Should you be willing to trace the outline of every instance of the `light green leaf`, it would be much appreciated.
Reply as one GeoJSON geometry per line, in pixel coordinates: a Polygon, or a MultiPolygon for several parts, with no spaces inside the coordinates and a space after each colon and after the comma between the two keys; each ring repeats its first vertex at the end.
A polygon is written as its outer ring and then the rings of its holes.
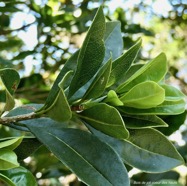
{"type": "Polygon", "coordinates": [[[110,90],[107,95],[107,97],[104,101],[104,102],[114,106],[123,106],[124,105],[122,101],[118,98],[118,96],[114,90],[110,90]]]}
{"type": "Polygon", "coordinates": [[[1,138],[0,141],[0,150],[1,148],[5,149],[14,150],[18,145],[19,147],[19,145],[21,142],[23,138],[24,137],[16,137],[8,140],[1,138]]]}
{"type": "Polygon", "coordinates": [[[14,93],[17,88],[20,81],[20,78],[18,72],[13,69],[6,68],[8,69],[1,69],[0,72],[1,79],[5,87],[6,97],[6,103],[3,110],[1,111],[7,111],[11,110],[14,106],[15,104],[13,96],[14,93]]]}
{"type": "Polygon", "coordinates": [[[125,114],[123,115],[122,116],[124,121],[127,128],[134,129],[148,128],[153,127],[166,127],[168,126],[167,123],[165,123],[162,119],[155,115],[149,115],[145,116],[137,115],[129,115],[125,114]]]}
{"type": "MultiPolygon", "coordinates": [[[[52,106],[42,112],[46,114],[46,115],[55,120],[61,122],[67,121],[67,120],[71,119],[72,115],[72,112],[66,97],[64,92],[63,87],[65,80],[69,77],[67,76],[71,75],[71,71],[70,71],[65,75],[64,76],[62,80],[59,84],[60,90],[57,96],[55,101],[54,102],[52,106]]],[[[40,111],[42,111],[41,109],[40,111]]]]}
{"type": "Polygon", "coordinates": [[[160,86],[165,89],[165,93],[166,95],[165,100],[168,101],[179,101],[186,98],[185,97],[185,96],[181,91],[174,87],[169,85],[163,84],[160,85],[160,86]]]}
{"type": "Polygon", "coordinates": [[[12,181],[11,179],[10,179],[6,176],[0,173],[0,181],[1,181],[5,183],[9,185],[7,186],[16,186],[12,181]]]}
{"type": "Polygon", "coordinates": [[[118,21],[109,21],[111,22],[106,22],[106,29],[104,37],[105,45],[105,52],[104,63],[108,61],[110,59],[111,53],[114,60],[120,56],[122,54],[123,50],[123,41],[121,33],[121,23],[118,21]]]}
{"type": "Polygon", "coordinates": [[[69,90],[69,98],[79,89],[84,85],[94,76],[101,64],[103,60],[105,52],[104,41],[103,42],[105,30],[105,17],[104,17],[102,8],[100,7],[97,12],[97,13],[84,41],[78,57],[78,62],[77,69],[70,85],[69,90]]]}
{"type": "Polygon", "coordinates": [[[1,149],[0,152],[0,170],[5,170],[17,167],[19,166],[19,163],[17,161],[17,157],[15,153],[11,150],[7,149],[1,149]]]}
{"type": "Polygon", "coordinates": [[[94,98],[96,98],[102,95],[106,87],[106,85],[108,81],[111,70],[111,66],[112,64],[111,57],[108,62],[103,66],[97,74],[94,80],[89,87],[82,99],[84,100],[94,98]]]}
{"type": "Polygon", "coordinates": [[[160,104],[164,101],[165,97],[165,90],[156,83],[152,81],[146,81],[148,82],[143,82],[136,85],[125,94],[120,97],[120,99],[124,104],[125,106],[142,109],[146,109],[154,107],[160,104]]]}
{"type": "Polygon", "coordinates": [[[22,167],[16,167],[18,168],[9,169],[11,170],[1,171],[1,173],[7,177],[8,177],[11,182],[13,186],[15,185],[16,186],[36,186],[38,185],[36,180],[34,176],[33,176],[31,172],[26,169],[22,167]]]}
{"type": "Polygon", "coordinates": [[[153,108],[147,109],[139,109],[128,107],[118,107],[119,111],[123,113],[139,115],[177,115],[183,113],[185,110],[185,106],[186,104],[184,100],[180,100],[178,101],[165,101],[161,104],[153,108]]]}
{"type": "Polygon", "coordinates": [[[127,130],[120,114],[115,108],[103,103],[101,103],[99,104],[94,106],[90,108],[85,110],[78,115],[82,120],[87,122],[90,125],[98,130],[99,130],[106,134],[120,139],[124,139],[128,138],[128,132],[127,130]]]}
{"type": "Polygon", "coordinates": [[[136,58],[138,53],[141,46],[142,40],[138,40],[136,44],[134,45],[127,51],[121,56],[113,62],[112,66],[112,70],[110,78],[107,87],[108,85],[108,87],[112,85],[121,79],[126,73],[129,69],[132,64],[136,58]]]}
{"type": "Polygon", "coordinates": [[[48,147],[50,151],[54,153],[54,155],[74,172],[80,179],[80,180],[89,185],[111,186],[113,185],[124,186],[130,186],[128,177],[127,172],[121,160],[114,150],[106,144],[102,142],[97,138],[89,133],[85,132],[75,129],[62,129],[60,130],[54,125],[49,126],[45,125],[45,130],[43,130],[43,125],[36,125],[31,122],[29,124],[27,121],[27,126],[36,137],[48,147]]]}
{"type": "Polygon", "coordinates": [[[91,127],[87,125],[90,131],[95,135],[101,140],[110,145],[121,157],[124,162],[128,164],[145,172],[150,172],[155,173],[164,172],[169,170],[180,165],[184,164],[184,160],[177,151],[173,144],[161,133],[154,129],[148,128],[146,129],[130,130],[130,138],[127,140],[120,140],[107,136],[91,127]]]}
{"type": "Polygon", "coordinates": [[[160,82],[158,81],[162,80],[165,75],[167,71],[167,62],[166,57],[164,53],[162,53],[159,55],[154,59],[148,63],[146,64],[132,75],[129,79],[120,85],[117,89],[117,93],[123,93],[129,90],[136,85],[142,82],[149,81],[160,82]]]}

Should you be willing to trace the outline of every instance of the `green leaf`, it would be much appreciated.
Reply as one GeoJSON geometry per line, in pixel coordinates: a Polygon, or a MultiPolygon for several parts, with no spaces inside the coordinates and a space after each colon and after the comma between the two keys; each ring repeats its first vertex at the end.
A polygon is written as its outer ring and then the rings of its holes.
{"type": "Polygon", "coordinates": [[[155,173],[164,172],[169,170],[180,165],[184,164],[184,161],[177,151],[173,144],[162,134],[156,130],[150,128],[146,129],[130,130],[130,137],[126,140],[120,140],[107,136],[91,127],[88,125],[89,130],[101,140],[110,145],[121,157],[124,162],[128,164],[145,172],[150,172],[155,173]]]}
{"type": "Polygon", "coordinates": [[[103,60],[105,52],[104,41],[103,42],[105,30],[105,17],[104,17],[102,8],[100,7],[97,12],[97,13],[84,41],[81,49],[79,53],[77,69],[70,85],[69,89],[69,93],[68,97],[70,98],[75,92],[85,84],[94,76],[101,64],[103,60]]]}
{"type": "Polygon", "coordinates": [[[142,40],[138,40],[136,44],[134,45],[127,51],[121,56],[113,62],[112,66],[112,70],[110,78],[107,87],[108,85],[108,87],[112,85],[116,82],[120,80],[125,75],[136,58],[141,46],[142,40]]]}
{"type": "Polygon", "coordinates": [[[63,78],[61,82],[59,83],[60,91],[57,96],[56,99],[52,105],[46,110],[42,111],[41,108],[38,113],[42,112],[43,113],[53,119],[60,122],[68,121],[72,116],[72,112],[66,97],[64,92],[63,87],[65,80],[69,77],[67,76],[71,75],[71,71],[69,71],[63,78]]]}
{"type": "Polygon", "coordinates": [[[10,69],[6,68],[8,69],[1,69],[0,72],[1,79],[5,87],[6,97],[6,103],[4,107],[3,111],[7,111],[12,109],[13,108],[15,104],[13,96],[14,93],[17,88],[20,81],[20,78],[18,73],[14,69],[10,69]]]}
{"type": "Polygon", "coordinates": [[[14,150],[18,158],[18,161],[24,160],[26,158],[31,155],[42,145],[36,138],[32,137],[25,137],[20,145],[14,150]]]}
{"type": "MultiPolygon", "coordinates": [[[[148,128],[153,127],[166,127],[168,126],[167,123],[166,123],[160,118],[158,116],[152,115],[143,116],[139,115],[131,115],[123,114],[122,116],[124,121],[127,128],[134,129],[148,128]]],[[[169,128],[165,129],[168,130],[168,129],[169,128]]]]}
{"type": "Polygon", "coordinates": [[[19,163],[17,161],[17,157],[15,153],[11,150],[7,149],[1,149],[0,152],[0,170],[5,170],[17,167],[19,166],[19,163]]]}
{"type": "Polygon", "coordinates": [[[104,37],[105,45],[105,53],[104,62],[107,62],[110,58],[112,53],[113,60],[114,60],[120,56],[122,54],[123,50],[123,41],[121,33],[121,23],[118,21],[109,21],[111,22],[106,22],[106,29],[104,37]]]}
{"type": "Polygon", "coordinates": [[[7,186],[16,186],[12,181],[11,179],[10,179],[6,176],[0,173],[0,181],[5,182],[7,184],[9,185],[7,186]]]}
{"type": "Polygon", "coordinates": [[[164,53],[162,53],[159,55],[154,59],[148,63],[146,64],[141,68],[126,81],[120,85],[117,89],[117,93],[123,93],[129,90],[136,85],[142,82],[149,81],[160,82],[158,81],[162,80],[165,75],[167,71],[167,62],[166,57],[164,53]]]}
{"type": "MultiPolygon", "coordinates": [[[[73,71],[75,70],[77,66],[77,62],[79,51],[78,51],[74,53],[65,64],[61,71],[60,72],[51,89],[48,96],[45,104],[41,110],[45,110],[51,106],[54,102],[56,98],[59,93],[60,90],[59,85],[59,84],[62,80],[66,73],[72,70],[73,71]]],[[[70,80],[65,83],[64,88],[66,88],[69,84],[69,83],[70,80]]]]}
{"type": "Polygon", "coordinates": [[[169,140],[162,134],[156,130],[154,129],[149,128],[149,129],[130,130],[130,137],[127,142],[123,152],[123,157],[126,162],[135,167],[147,172],[164,172],[169,170],[177,166],[184,164],[184,160],[183,159],[169,140]],[[128,155],[131,154],[131,156],[128,155]]]}
{"type": "Polygon", "coordinates": [[[165,90],[156,83],[152,81],[146,81],[148,82],[143,82],[136,85],[125,94],[120,97],[120,99],[124,104],[126,106],[141,109],[146,109],[154,107],[160,104],[164,101],[165,97],[165,90]]]}
{"type": "Polygon", "coordinates": [[[165,89],[165,93],[166,95],[165,100],[168,101],[179,101],[186,98],[185,97],[185,96],[181,91],[174,87],[169,85],[163,84],[160,85],[160,86],[165,89]]]}
{"type": "Polygon", "coordinates": [[[14,150],[18,145],[19,147],[19,145],[21,142],[23,138],[24,137],[16,137],[8,140],[1,138],[0,141],[0,150],[1,148],[5,149],[14,150]]]}
{"type": "Polygon", "coordinates": [[[94,106],[90,108],[85,110],[78,115],[82,120],[87,122],[90,125],[98,130],[99,130],[106,134],[120,139],[124,139],[128,138],[128,132],[127,130],[120,114],[115,108],[103,103],[101,103],[99,104],[94,106]]]}
{"type": "Polygon", "coordinates": [[[17,186],[36,186],[38,185],[35,178],[32,174],[31,172],[26,169],[22,167],[16,167],[18,168],[9,169],[11,170],[1,171],[1,173],[10,179],[12,183],[13,183],[17,186]]]}
{"type": "Polygon", "coordinates": [[[94,98],[96,98],[102,95],[106,87],[106,85],[108,81],[111,70],[111,66],[112,64],[111,57],[108,62],[103,66],[97,74],[94,80],[89,87],[82,99],[84,100],[94,98]]]}
{"type": "Polygon", "coordinates": [[[104,101],[104,102],[114,106],[123,106],[124,105],[122,101],[118,98],[118,96],[114,90],[110,90],[107,95],[107,97],[104,101]]]}
{"type": "Polygon", "coordinates": [[[187,115],[186,111],[184,112],[183,113],[178,115],[174,115],[162,116],[162,119],[170,126],[167,128],[159,128],[159,132],[160,131],[165,135],[169,136],[170,135],[174,132],[179,129],[179,127],[185,123],[186,117],[186,113],[187,115]]]}
{"type": "Polygon", "coordinates": [[[102,142],[97,138],[89,133],[85,132],[75,129],[63,129],[59,130],[55,125],[45,126],[45,130],[43,130],[43,125],[39,125],[33,124],[31,120],[29,124],[27,121],[27,126],[36,137],[49,148],[51,152],[53,152],[55,156],[72,170],[80,179],[80,180],[89,185],[101,185],[110,186],[114,185],[125,186],[123,185],[129,186],[129,182],[127,172],[122,162],[117,154],[106,144],[102,142]]]}
{"type": "Polygon", "coordinates": [[[123,113],[139,115],[177,115],[183,113],[185,110],[185,106],[186,104],[184,100],[180,100],[178,101],[165,101],[161,104],[153,108],[147,109],[139,109],[128,107],[118,107],[118,110],[123,113]]]}

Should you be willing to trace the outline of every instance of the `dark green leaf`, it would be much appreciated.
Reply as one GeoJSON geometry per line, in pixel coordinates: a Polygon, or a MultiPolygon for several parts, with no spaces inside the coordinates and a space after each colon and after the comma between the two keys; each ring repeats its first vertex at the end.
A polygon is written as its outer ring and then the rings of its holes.
{"type": "Polygon", "coordinates": [[[86,132],[74,129],[63,129],[59,130],[55,125],[45,126],[45,130],[43,129],[43,125],[36,125],[31,122],[26,124],[27,126],[35,136],[49,148],[55,155],[59,159],[66,165],[84,182],[89,185],[97,185],[106,186],[110,185],[129,186],[129,182],[126,170],[123,164],[118,156],[109,146],[102,142],[92,135],[86,132]]]}
{"type": "Polygon", "coordinates": [[[171,169],[184,163],[184,161],[175,148],[169,141],[165,136],[156,130],[151,128],[149,129],[130,130],[130,137],[126,143],[125,153],[123,157],[127,163],[128,162],[131,165],[145,171],[152,172],[164,172],[171,169]],[[131,152],[131,156],[128,156],[129,152],[131,152]]]}
{"type": "Polygon", "coordinates": [[[179,129],[179,127],[185,123],[186,117],[186,111],[184,112],[183,113],[178,115],[174,115],[162,116],[162,119],[170,126],[167,128],[159,128],[159,132],[160,130],[164,135],[168,135],[168,136],[172,134],[174,132],[179,129]]]}
{"type": "Polygon", "coordinates": [[[26,158],[36,151],[42,144],[35,138],[33,137],[26,137],[28,138],[24,138],[21,144],[14,150],[18,158],[18,161],[24,160],[26,158]]]}
{"type": "Polygon", "coordinates": [[[102,95],[106,87],[106,85],[108,81],[111,70],[111,68],[112,62],[110,58],[109,60],[100,70],[97,74],[95,78],[89,87],[82,99],[87,99],[96,98],[102,95]]]}
{"type": "MultiPolygon", "coordinates": [[[[165,123],[162,119],[157,116],[153,115],[144,116],[138,115],[129,115],[126,114],[122,115],[124,121],[127,128],[136,129],[140,128],[141,130],[141,128],[158,127],[166,127],[168,126],[167,123],[165,123]]],[[[169,128],[165,129],[168,130],[168,129],[169,128]]]]}
{"type": "MultiPolygon", "coordinates": [[[[80,51],[78,51],[74,53],[65,64],[61,71],[60,72],[49,93],[48,97],[44,106],[42,109],[43,110],[45,110],[51,106],[54,102],[54,101],[59,93],[60,89],[59,87],[59,83],[61,82],[63,77],[64,77],[67,72],[72,70],[73,72],[76,68],[77,64],[77,60],[79,52],[80,51]]],[[[68,82],[70,81],[67,81],[64,86],[65,89],[68,85],[68,82]]]]}
{"type": "Polygon", "coordinates": [[[104,40],[105,26],[105,19],[104,17],[102,8],[100,7],[89,30],[86,37],[84,41],[78,57],[78,62],[77,69],[70,85],[69,90],[69,98],[80,88],[85,84],[94,76],[101,64],[103,60],[105,51],[104,43],[103,38],[104,40]]]}
{"type": "Polygon", "coordinates": [[[124,162],[145,172],[152,172],[154,173],[163,172],[167,171],[184,163],[184,161],[175,148],[169,141],[165,136],[156,130],[151,128],[147,129],[130,130],[130,139],[129,137],[127,142],[127,140],[118,140],[114,138],[108,136],[96,130],[88,125],[89,130],[101,140],[107,143],[120,155],[124,162]]]}
{"type": "Polygon", "coordinates": [[[112,70],[110,78],[107,86],[111,86],[112,85],[121,79],[126,73],[129,69],[132,64],[136,58],[138,53],[141,46],[142,39],[138,40],[136,44],[133,46],[121,56],[113,62],[112,66],[112,70]]]}
{"type": "Polygon", "coordinates": [[[13,95],[20,81],[20,78],[18,73],[14,69],[10,69],[6,68],[8,69],[1,69],[0,72],[1,79],[5,87],[6,97],[6,103],[3,110],[6,111],[11,110],[14,106],[15,102],[14,101],[13,95]]]}
{"type": "Polygon", "coordinates": [[[123,42],[121,32],[121,23],[118,21],[109,21],[111,22],[106,22],[106,31],[104,36],[105,44],[105,53],[104,62],[107,62],[112,54],[112,56],[113,60],[114,60],[120,56],[122,54],[123,50],[123,42]]]}
{"type": "Polygon", "coordinates": [[[63,122],[68,120],[71,119],[72,115],[71,109],[68,102],[63,89],[64,83],[68,77],[70,74],[71,76],[71,70],[64,75],[64,76],[62,80],[59,84],[60,90],[54,102],[50,107],[45,110],[40,109],[37,113],[40,114],[40,112],[43,113],[53,119],[60,122],[63,122]]]}
{"type": "Polygon", "coordinates": [[[90,125],[98,130],[99,130],[106,134],[120,139],[124,139],[128,138],[128,132],[127,130],[120,114],[115,108],[103,103],[98,104],[90,108],[85,110],[79,114],[79,117],[90,125]]]}

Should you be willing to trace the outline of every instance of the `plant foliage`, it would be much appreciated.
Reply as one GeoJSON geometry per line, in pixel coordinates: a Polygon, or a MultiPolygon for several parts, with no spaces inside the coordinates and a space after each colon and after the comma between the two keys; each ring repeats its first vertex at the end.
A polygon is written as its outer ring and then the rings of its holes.
{"type": "MultiPolygon", "coordinates": [[[[13,95],[19,82],[19,77],[16,71],[12,69],[2,69],[0,75],[5,88],[2,92],[1,102],[6,106],[1,107],[1,114],[5,111],[10,111],[1,117],[0,123],[14,128],[32,133],[41,143],[34,143],[31,153],[42,144],[48,148],[56,157],[74,173],[78,176],[81,181],[88,185],[97,186],[105,185],[126,186],[130,185],[126,164],[146,172],[158,173],[167,171],[184,163],[183,159],[174,146],[164,135],[155,128],[164,127],[168,127],[167,123],[163,119],[164,115],[170,116],[179,115],[185,112],[185,96],[178,89],[166,84],[165,79],[167,71],[167,60],[165,54],[162,53],[153,60],[135,68],[134,62],[141,46],[141,39],[133,46],[128,50],[122,54],[123,45],[121,37],[119,22],[105,22],[103,11],[100,6],[81,48],[67,61],[56,80],[45,103],[41,105],[37,104],[30,104],[12,109],[14,105],[13,95]]],[[[37,185],[36,180],[29,171],[19,165],[17,158],[21,160],[20,153],[14,152],[23,152],[25,157],[31,155],[24,152],[23,136],[10,139],[2,138],[0,142],[0,179],[4,182],[12,186],[26,185],[30,186],[37,185]]],[[[33,138],[29,139],[34,142],[33,138]]]]}

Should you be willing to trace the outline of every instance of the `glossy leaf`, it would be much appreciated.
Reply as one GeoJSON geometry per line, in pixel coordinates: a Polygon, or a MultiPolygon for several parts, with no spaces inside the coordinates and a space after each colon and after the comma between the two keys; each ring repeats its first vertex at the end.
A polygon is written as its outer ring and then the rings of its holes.
{"type": "Polygon", "coordinates": [[[1,173],[10,179],[12,183],[13,183],[17,186],[36,186],[38,185],[35,178],[32,174],[31,172],[26,169],[22,167],[16,167],[18,168],[9,169],[11,170],[1,171],[1,173]]]}
{"type": "Polygon", "coordinates": [[[146,81],[148,82],[143,82],[138,84],[131,89],[125,94],[121,97],[120,96],[120,100],[124,103],[125,106],[142,109],[145,109],[154,107],[160,104],[164,101],[165,97],[165,90],[156,83],[152,81],[146,81]]]}
{"type": "Polygon", "coordinates": [[[7,149],[1,149],[0,152],[0,170],[5,170],[17,167],[19,166],[19,163],[17,161],[17,157],[15,153],[11,150],[7,149]]]}
{"type": "Polygon", "coordinates": [[[118,96],[114,90],[110,90],[107,95],[107,97],[104,101],[104,102],[114,106],[123,106],[124,105],[122,101],[118,98],[118,96]]]}
{"type": "Polygon", "coordinates": [[[162,134],[156,130],[151,128],[147,129],[130,130],[130,138],[127,139],[129,140],[118,140],[114,138],[108,136],[92,128],[87,125],[93,134],[95,135],[101,140],[107,143],[120,155],[124,162],[128,164],[145,172],[151,172],[155,173],[168,171],[169,170],[180,165],[184,164],[184,161],[175,148],[171,142],[162,134]]]}
{"type": "Polygon", "coordinates": [[[149,81],[160,82],[158,81],[162,80],[165,75],[167,71],[167,62],[166,57],[164,53],[162,53],[159,55],[154,59],[148,63],[146,64],[141,68],[126,81],[120,85],[117,89],[117,93],[121,93],[125,92],[129,90],[136,85],[142,82],[149,81]]]}
{"type": "Polygon", "coordinates": [[[122,54],[123,50],[123,42],[121,32],[121,23],[118,21],[109,21],[111,22],[106,22],[106,29],[104,37],[105,45],[105,52],[104,63],[108,61],[110,59],[111,53],[112,55],[113,60],[114,60],[120,56],[122,54]]]}
{"type": "Polygon", "coordinates": [[[123,113],[139,115],[177,115],[183,113],[185,110],[185,106],[186,104],[184,100],[180,100],[178,101],[165,101],[161,104],[153,108],[147,109],[139,109],[128,107],[118,107],[119,111],[123,113]]]}
{"type": "Polygon", "coordinates": [[[14,106],[15,104],[13,96],[14,93],[17,88],[18,84],[19,84],[20,80],[19,74],[14,69],[10,69],[6,68],[8,69],[1,69],[0,72],[1,79],[5,87],[6,97],[6,103],[3,110],[6,111],[11,110],[14,106]]]}
{"type": "Polygon", "coordinates": [[[166,95],[165,100],[168,101],[179,101],[185,99],[185,95],[179,90],[173,86],[168,85],[164,84],[160,86],[165,89],[165,93],[166,95]]]}
{"type": "MultiPolygon", "coordinates": [[[[72,117],[72,113],[68,102],[64,92],[63,87],[65,81],[71,73],[71,72],[72,71],[68,72],[67,73],[63,78],[61,82],[59,83],[60,91],[58,94],[56,99],[52,105],[45,111],[45,110],[43,111],[46,115],[55,120],[61,122],[63,122],[68,120],[72,117]]],[[[41,109],[40,111],[42,111],[41,109]]]]}
{"type": "Polygon", "coordinates": [[[137,168],[138,168],[145,171],[152,172],[163,172],[171,169],[184,163],[184,161],[170,141],[162,134],[156,130],[154,129],[140,129],[138,130],[130,130],[130,137],[127,142],[126,148],[126,152],[123,156],[123,158],[126,158],[125,161],[137,168]],[[130,151],[132,154],[131,156],[126,156],[128,155],[130,151]]]}
{"type": "Polygon", "coordinates": [[[16,186],[12,181],[11,179],[10,179],[6,176],[0,173],[0,181],[1,181],[5,183],[9,185],[7,186],[16,186]]]}
{"type": "Polygon", "coordinates": [[[106,87],[106,85],[108,81],[111,70],[111,68],[112,62],[110,58],[109,60],[100,70],[96,76],[94,80],[89,87],[82,99],[87,99],[96,98],[102,95],[106,87]]]}
{"type": "MultiPolygon", "coordinates": [[[[123,116],[123,119],[127,128],[134,129],[148,128],[153,127],[166,127],[168,126],[167,123],[165,123],[162,119],[155,115],[142,116],[140,115],[129,115],[125,114],[121,116],[123,116]]],[[[168,129],[169,128],[165,129],[168,130],[168,129]]]]}
{"type": "Polygon", "coordinates": [[[9,139],[5,139],[1,138],[0,141],[0,150],[1,148],[5,149],[14,150],[18,145],[19,147],[19,145],[21,142],[23,138],[24,137],[14,137],[16,138],[9,139]]]}
{"type": "Polygon", "coordinates": [[[129,69],[132,64],[136,58],[141,46],[141,40],[142,39],[138,40],[136,44],[133,46],[121,56],[113,62],[112,66],[112,70],[108,84],[108,86],[114,85],[113,84],[121,79],[126,73],[129,69]]]}
{"type": "Polygon", "coordinates": [[[126,139],[128,136],[128,132],[127,130],[120,114],[115,108],[103,103],[98,104],[90,108],[85,110],[79,114],[79,117],[84,121],[85,121],[90,125],[98,130],[99,130],[108,135],[121,139],[126,139]]]}
{"type": "Polygon", "coordinates": [[[103,60],[105,52],[104,41],[103,42],[105,30],[105,20],[101,6],[98,10],[96,15],[84,41],[78,57],[78,63],[76,71],[69,88],[69,98],[80,88],[85,84],[94,76],[101,64],[103,60]]]}
{"type": "Polygon", "coordinates": [[[73,171],[80,179],[80,180],[89,185],[110,185],[129,186],[129,182],[126,170],[122,162],[117,154],[106,144],[102,142],[97,138],[89,133],[85,132],[75,129],[57,129],[55,125],[46,126],[44,131],[42,125],[36,125],[31,122],[26,125],[36,137],[50,149],[58,159],[59,159],[73,171]]]}

